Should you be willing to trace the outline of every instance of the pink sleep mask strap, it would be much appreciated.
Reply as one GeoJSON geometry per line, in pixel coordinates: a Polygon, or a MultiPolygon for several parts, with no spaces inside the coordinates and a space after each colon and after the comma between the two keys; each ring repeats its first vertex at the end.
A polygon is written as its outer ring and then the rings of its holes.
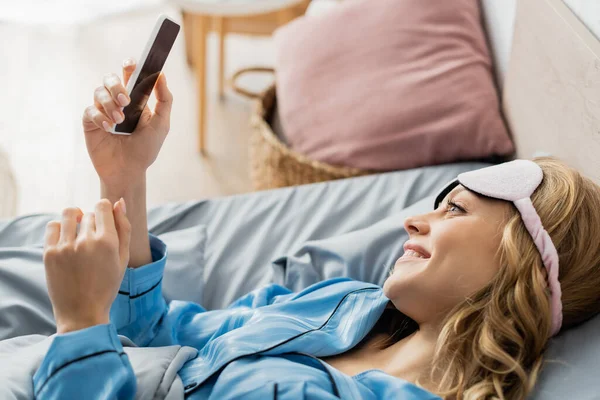
{"type": "Polygon", "coordinates": [[[484,196],[513,202],[518,211],[525,226],[532,238],[541,256],[542,262],[547,270],[548,284],[551,294],[552,331],[551,336],[557,335],[562,325],[562,316],[561,287],[558,279],[559,271],[559,260],[556,248],[547,232],[544,228],[537,212],[531,201],[531,196],[540,184],[543,178],[543,171],[535,162],[528,160],[516,160],[509,162],[459,174],[458,178],[449,183],[437,196],[434,205],[436,209],[450,191],[459,184],[476,193],[484,196]]]}

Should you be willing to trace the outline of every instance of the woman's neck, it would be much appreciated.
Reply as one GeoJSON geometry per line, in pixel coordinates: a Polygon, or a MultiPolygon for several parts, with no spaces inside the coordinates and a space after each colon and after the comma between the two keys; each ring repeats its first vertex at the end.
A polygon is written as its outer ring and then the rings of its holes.
{"type": "Polygon", "coordinates": [[[426,384],[431,368],[431,362],[433,357],[438,334],[437,330],[424,327],[420,327],[417,331],[388,347],[377,351],[376,358],[381,369],[388,374],[414,383],[419,378],[421,383],[426,384]]]}

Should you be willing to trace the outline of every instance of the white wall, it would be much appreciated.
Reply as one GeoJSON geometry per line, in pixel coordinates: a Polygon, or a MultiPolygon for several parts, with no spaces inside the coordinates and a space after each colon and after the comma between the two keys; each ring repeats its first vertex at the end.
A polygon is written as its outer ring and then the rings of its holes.
{"type": "MultiPolygon", "coordinates": [[[[496,69],[500,87],[501,87],[506,75],[510,55],[516,12],[517,0],[481,0],[486,28],[496,65],[496,69]]],[[[563,0],[567,5],[592,32],[600,39],[600,0],[563,0]]]]}
{"type": "Polygon", "coordinates": [[[494,59],[499,86],[502,87],[507,70],[509,61],[516,13],[516,0],[481,0],[483,10],[483,14],[487,32],[494,59]]]}
{"type": "Polygon", "coordinates": [[[600,1],[596,0],[563,0],[567,5],[579,18],[592,32],[597,37],[600,39],[600,1]]]}

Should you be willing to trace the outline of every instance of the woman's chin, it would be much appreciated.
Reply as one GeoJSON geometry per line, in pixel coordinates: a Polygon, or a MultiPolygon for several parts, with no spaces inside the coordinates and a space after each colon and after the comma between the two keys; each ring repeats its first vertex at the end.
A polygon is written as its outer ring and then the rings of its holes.
{"type": "Polygon", "coordinates": [[[426,259],[413,257],[399,258],[395,264],[391,274],[386,280],[383,287],[384,289],[384,294],[388,295],[385,291],[390,290],[394,292],[403,288],[415,284],[415,279],[420,280],[419,274],[421,274],[427,267],[430,259],[426,259]]]}

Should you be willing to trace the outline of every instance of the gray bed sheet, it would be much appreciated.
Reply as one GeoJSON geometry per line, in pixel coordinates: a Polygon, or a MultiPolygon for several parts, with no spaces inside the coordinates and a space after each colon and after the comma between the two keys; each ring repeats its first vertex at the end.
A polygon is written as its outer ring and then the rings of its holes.
{"type": "MultiPolygon", "coordinates": [[[[296,291],[317,281],[337,276],[349,276],[356,279],[382,284],[386,277],[390,266],[402,253],[402,246],[407,237],[402,220],[411,215],[429,211],[433,206],[433,195],[445,184],[461,172],[487,166],[481,163],[458,163],[417,169],[209,200],[167,204],[150,209],[148,214],[150,231],[167,243],[169,254],[163,285],[166,298],[195,301],[210,309],[223,308],[240,296],[258,287],[275,281],[296,291]]],[[[47,296],[42,259],[42,246],[45,226],[48,221],[57,218],[59,214],[38,214],[0,221],[0,339],[35,333],[50,335],[55,331],[51,307],[47,296]]],[[[532,399],[600,399],[600,381],[596,378],[600,366],[600,316],[553,339],[547,355],[553,361],[545,366],[532,399]]]]}

